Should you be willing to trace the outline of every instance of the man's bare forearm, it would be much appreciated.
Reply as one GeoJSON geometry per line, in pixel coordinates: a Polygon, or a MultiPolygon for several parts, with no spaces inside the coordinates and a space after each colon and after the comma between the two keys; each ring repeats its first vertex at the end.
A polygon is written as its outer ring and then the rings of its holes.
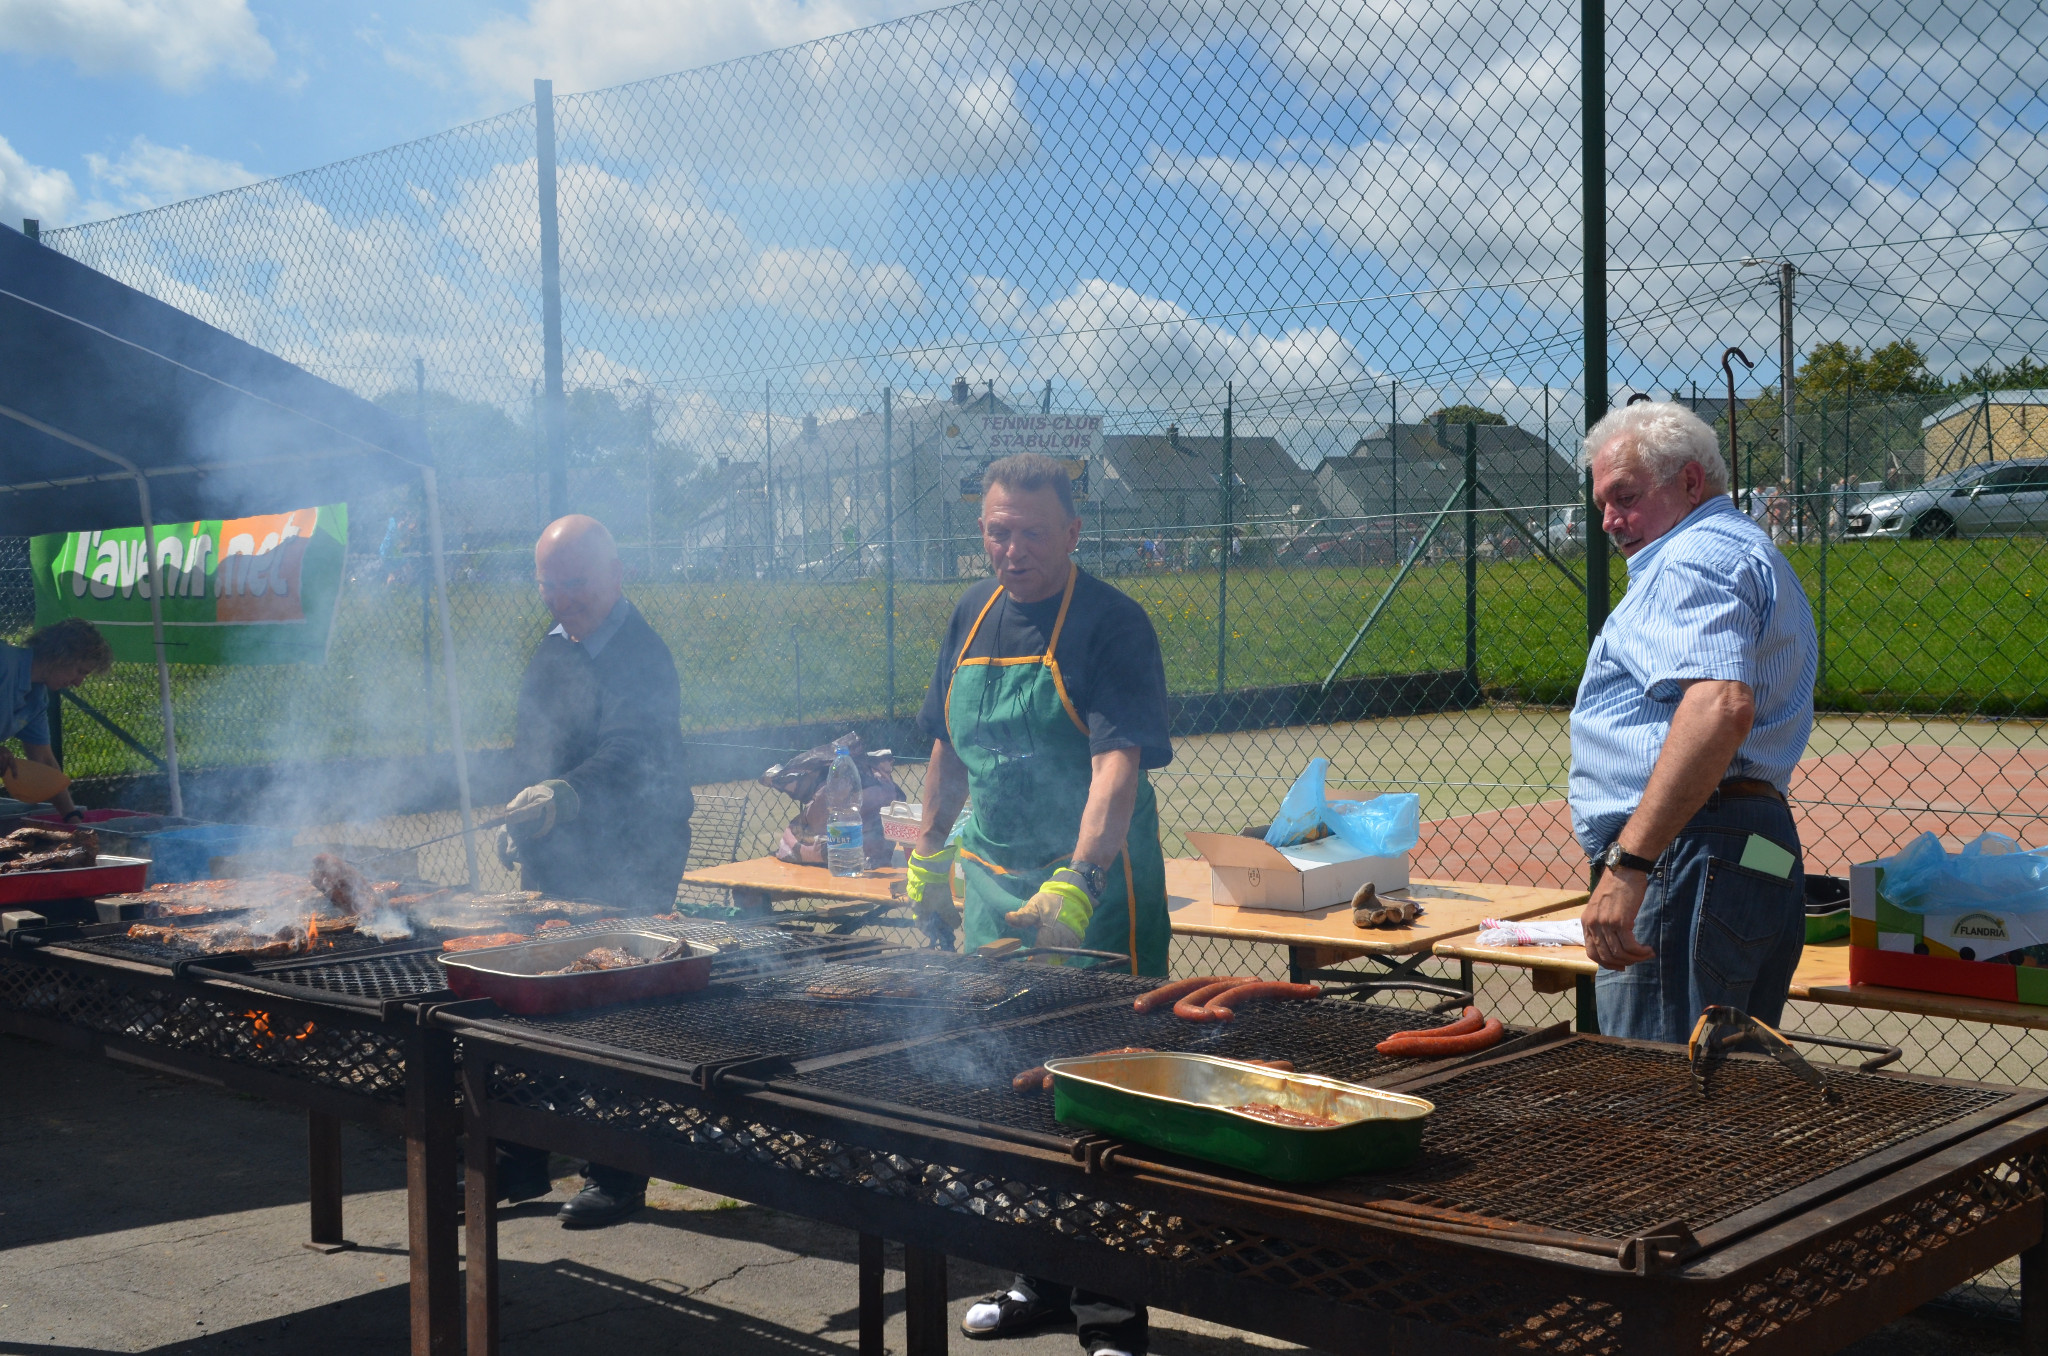
{"type": "Polygon", "coordinates": [[[1138,784],[1141,775],[1139,749],[1125,747],[1092,756],[1092,779],[1072,860],[1107,868],[1123,850],[1134,811],[1138,784]]]}
{"type": "Polygon", "coordinates": [[[1657,858],[1705,803],[1723,778],[1754,721],[1754,696],[1746,683],[1730,680],[1701,680],[1690,684],[1682,696],[1641,801],[1618,838],[1624,850],[1639,856],[1657,858]]]}
{"type": "Polygon", "coordinates": [[[941,850],[968,796],[967,768],[945,740],[935,740],[928,768],[924,793],[924,814],[917,850],[921,855],[930,855],[941,850]]]}

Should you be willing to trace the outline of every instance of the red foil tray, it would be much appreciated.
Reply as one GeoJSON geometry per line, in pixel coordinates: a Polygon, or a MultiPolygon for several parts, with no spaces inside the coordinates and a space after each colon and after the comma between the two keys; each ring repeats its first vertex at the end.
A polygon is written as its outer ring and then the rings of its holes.
{"type": "Polygon", "coordinates": [[[84,898],[140,891],[145,889],[150,860],[101,854],[94,866],[41,871],[0,874],[0,906],[73,898],[84,898]]]}

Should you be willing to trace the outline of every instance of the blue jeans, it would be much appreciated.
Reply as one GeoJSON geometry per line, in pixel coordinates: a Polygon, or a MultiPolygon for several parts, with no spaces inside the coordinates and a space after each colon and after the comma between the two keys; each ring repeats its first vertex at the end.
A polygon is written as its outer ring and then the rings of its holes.
{"type": "Polygon", "coordinates": [[[1704,1007],[1717,1003],[1738,1008],[1769,1024],[1778,1025],[1804,942],[1804,868],[1796,827],[1786,805],[1765,797],[1724,797],[1717,791],[1656,861],[1635,926],[1636,939],[1656,952],[1655,957],[1621,971],[1600,970],[1595,981],[1601,1034],[1642,1040],[1684,1042],[1704,1007]],[[1751,834],[1760,834],[1794,855],[1790,876],[1781,878],[1738,865],[1751,834]]]}

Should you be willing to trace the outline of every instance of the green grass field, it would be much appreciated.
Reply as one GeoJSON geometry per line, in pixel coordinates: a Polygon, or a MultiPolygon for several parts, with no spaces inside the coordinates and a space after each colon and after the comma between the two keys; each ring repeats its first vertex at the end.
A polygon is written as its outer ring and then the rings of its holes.
{"type": "MultiPolygon", "coordinates": [[[[1823,594],[1819,545],[1788,548],[1818,614],[1825,612],[1826,663],[1817,701],[1824,710],[2048,716],[2048,545],[2038,539],[1830,545],[1823,594]]],[[[685,729],[699,732],[884,714],[890,703],[883,583],[870,580],[826,585],[784,581],[629,585],[629,593],[673,649],[681,675],[685,729]]],[[[182,759],[192,766],[420,752],[430,730],[441,748],[449,737],[437,631],[432,675],[423,672],[421,609],[416,591],[357,582],[345,590],[327,665],[172,671],[182,759]]],[[[1224,685],[1235,689],[1322,680],[1394,574],[1392,568],[1245,569],[1230,573],[1224,685]]],[[[1478,662],[1482,685],[1498,700],[1568,704],[1584,662],[1584,595],[1546,561],[1480,562],[1478,588],[1478,662]]],[[[451,590],[467,740],[474,746],[508,742],[519,674],[545,619],[530,585],[462,583],[451,590]]],[[[1463,563],[1423,565],[1407,579],[1344,671],[1346,676],[1462,668],[1465,642],[1463,563]]],[[[1218,580],[1214,572],[1128,576],[1113,581],[1144,604],[1160,634],[1170,688],[1179,694],[1213,691],[1217,681],[1218,580]]],[[[895,710],[908,715],[922,699],[945,623],[964,583],[900,583],[896,592],[895,710]]],[[[154,747],[161,741],[153,670],[127,665],[88,684],[82,694],[154,747]]],[[[141,769],[143,761],[75,712],[67,715],[67,763],[76,776],[141,769]]],[[[1626,576],[1616,561],[1615,599],[1626,576]]]]}

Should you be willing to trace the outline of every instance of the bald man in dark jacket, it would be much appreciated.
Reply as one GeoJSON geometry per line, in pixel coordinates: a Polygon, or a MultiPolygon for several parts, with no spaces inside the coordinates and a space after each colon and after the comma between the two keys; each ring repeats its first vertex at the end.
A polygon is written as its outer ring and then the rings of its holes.
{"type": "MultiPolygon", "coordinates": [[[[555,621],[528,664],[518,698],[514,756],[522,775],[533,782],[509,804],[514,811],[539,806],[542,814],[498,830],[498,855],[508,866],[517,863],[523,886],[557,897],[598,901],[627,914],[671,911],[688,857],[692,795],[683,763],[678,674],[668,648],[622,593],[622,571],[615,543],[601,522],[572,514],[548,526],[536,546],[536,576],[544,601],[555,621]]],[[[585,1170],[586,1185],[558,1214],[565,1228],[602,1227],[627,1217],[643,1205],[647,1178],[592,1162],[585,1170]]],[[[545,1151],[507,1143],[499,1161],[500,1198],[522,1201],[551,1191],[545,1151]]]]}

